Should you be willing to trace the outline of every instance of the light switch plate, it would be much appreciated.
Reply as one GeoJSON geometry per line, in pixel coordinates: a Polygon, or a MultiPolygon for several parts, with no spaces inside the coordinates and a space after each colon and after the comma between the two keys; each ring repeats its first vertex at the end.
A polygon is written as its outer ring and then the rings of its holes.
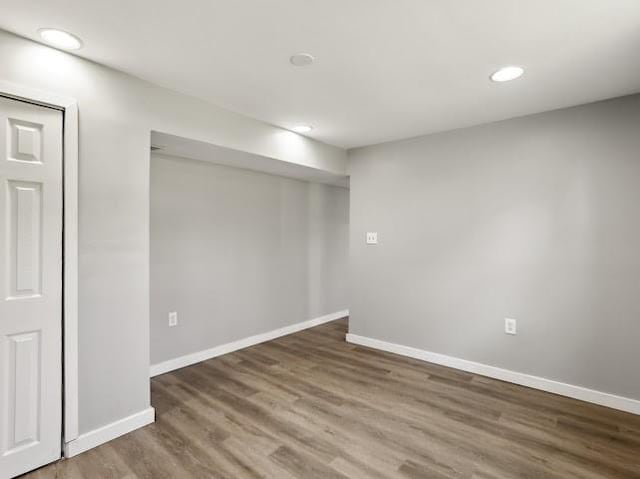
{"type": "Polygon", "coordinates": [[[366,244],[375,245],[373,244],[378,244],[377,233],[378,232],[367,232],[366,235],[366,244]]]}
{"type": "Polygon", "coordinates": [[[517,321],[514,319],[509,318],[505,318],[505,332],[506,334],[515,335],[517,334],[517,321]]]}
{"type": "Polygon", "coordinates": [[[168,318],[169,320],[169,327],[172,327],[177,326],[178,321],[177,312],[169,312],[168,318]]]}

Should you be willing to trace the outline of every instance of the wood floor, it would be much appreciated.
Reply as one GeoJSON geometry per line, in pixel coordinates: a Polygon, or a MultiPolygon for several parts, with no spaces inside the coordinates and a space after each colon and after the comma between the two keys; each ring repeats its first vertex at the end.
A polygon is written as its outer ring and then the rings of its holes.
{"type": "Polygon", "coordinates": [[[423,478],[427,479],[568,478],[640,478],[640,417],[450,369],[347,344],[344,340],[347,320],[340,320],[154,378],[152,382],[152,401],[157,413],[157,422],[72,459],[65,460],[24,477],[41,478],[295,478],[423,478]]]}

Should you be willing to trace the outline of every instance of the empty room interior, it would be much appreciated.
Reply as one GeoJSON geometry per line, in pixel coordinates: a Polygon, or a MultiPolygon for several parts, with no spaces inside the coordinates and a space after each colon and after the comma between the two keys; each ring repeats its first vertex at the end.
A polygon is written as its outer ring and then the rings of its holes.
{"type": "Polygon", "coordinates": [[[25,0],[0,2],[0,479],[258,479],[640,479],[640,3],[636,0],[184,0],[25,0]]]}

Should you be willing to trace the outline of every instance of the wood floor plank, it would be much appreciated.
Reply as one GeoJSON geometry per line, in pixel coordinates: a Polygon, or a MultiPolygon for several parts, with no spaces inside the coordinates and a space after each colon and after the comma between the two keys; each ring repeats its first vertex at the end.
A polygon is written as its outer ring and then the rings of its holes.
{"type": "Polygon", "coordinates": [[[640,417],[460,371],[346,343],[347,320],[339,320],[156,377],[151,381],[152,403],[156,410],[156,422],[69,460],[63,460],[27,475],[23,479],[261,478],[294,479],[336,478],[373,479],[414,478],[437,479],[640,479],[640,417]]]}

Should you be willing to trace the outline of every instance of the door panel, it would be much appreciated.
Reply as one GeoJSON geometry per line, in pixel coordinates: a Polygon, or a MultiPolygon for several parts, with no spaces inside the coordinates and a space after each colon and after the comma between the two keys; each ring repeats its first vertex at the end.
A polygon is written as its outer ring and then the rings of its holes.
{"type": "Polygon", "coordinates": [[[8,411],[9,423],[7,448],[6,453],[10,454],[22,447],[35,444],[40,440],[38,424],[39,420],[39,372],[40,332],[31,332],[8,336],[9,344],[8,365],[9,369],[8,390],[16,393],[9,395],[8,411]]]}
{"type": "Polygon", "coordinates": [[[13,477],[58,459],[61,454],[62,389],[62,112],[0,97],[0,478],[13,477]]]}
{"type": "Polygon", "coordinates": [[[34,297],[40,295],[41,265],[41,250],[42,246],[41,227],[42,222],[41,207],[41,183],[16,182],[9,180],[6,185],[8,193],[7,198],[8,202],[7,209],[8,216],[9,254],[10,261],[9,270],[9,298],[15,298],[29,296],[34,297]]]}

